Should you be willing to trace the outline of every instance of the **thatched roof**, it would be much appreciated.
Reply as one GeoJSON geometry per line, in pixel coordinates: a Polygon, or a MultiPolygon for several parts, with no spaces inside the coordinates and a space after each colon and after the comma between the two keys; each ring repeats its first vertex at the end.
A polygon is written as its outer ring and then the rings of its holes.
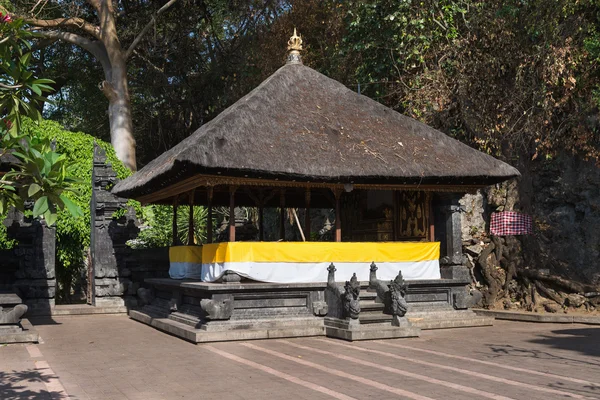
{"type": "Polygon", "coordinates": [[[341,183],[352,181],[358,183],[475,185],[489,185],[520,175],[517,170],[509,165],[474,149],[426,125],[392,110],[369,98],[358,94],[339,83],[302,64],[286,64],[256,88],[177,145],[113,188],[113,193],[123,197],[137,198],[167,187],[187,177],[200,173],[269,178],[301,181],[341,183]]]}

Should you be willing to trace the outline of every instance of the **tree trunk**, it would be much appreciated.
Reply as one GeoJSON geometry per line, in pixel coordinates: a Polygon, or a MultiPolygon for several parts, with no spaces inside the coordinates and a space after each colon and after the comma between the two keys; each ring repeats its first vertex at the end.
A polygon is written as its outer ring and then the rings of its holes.
{"type": "Polygon", "coordinates": [[[110,71],[104,75],[108,79],[100,84],[101,89],[109,101],[108,113],[110,126],[111,143],[115,151],[118,158],[132,171],[136,171],[136,165],[135,140],[133,136],[133,128],[131,106],[127,82],[125,62],[121,53],[119,57],[113,57],[110,63],[110,71]]]}
{"type": "Polygon", "coordinates": [[[119,159],[132,171],[136,171],[135,141],[133,134],[133,128],[130,98],[128,89],[126,59],[125,52],[122,48],[118,36],[114,12],[111,0],[102,0],[97,10],[100,21],[101,39],[109,62],[104,68],[106,80],[101,84],[101,88],[110,103],[108,109],[110,128],[111,142],[119,159]]]}
{"type": "Polygon", "coordinates": [[[64,17],[46,20],[36,18],[30,10],[30,16],[25,15],[21,17],[28,24],[41,29],[39,33],[51,43],[55,40],[61,40],[79,46],[88,51],[101,63],[106,79],[99,85],[109,102],[108,112],[111,138],[111,142],[119,159],[132,171],[136,171],[136,163],[135,140],[133,136],[133,128],[131,106],[127,80],[127,72],[126,63],[128,58],[147,32],[155,25],[156,17],[171,7],[178,0],[170,0],[161,6],[147,23],[134,40],[129,49],[125,50],[121,47],[116,26],[116,16],[113,0],[85,0],[93,7],[97,14],[99,25],[95,25],[79,17],[64,17]],[[72,29],[85,32],[84,36],[68,31],[72,29]]]}

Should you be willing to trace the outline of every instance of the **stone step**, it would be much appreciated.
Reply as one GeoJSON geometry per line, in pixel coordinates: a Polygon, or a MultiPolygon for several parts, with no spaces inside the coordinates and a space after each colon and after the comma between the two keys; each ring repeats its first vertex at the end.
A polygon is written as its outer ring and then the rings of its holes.
{"type": "Polygon", "coordinates": [[[394,318],[390,315],[388,315],[378,312],[380,313],[363,313],[361,312],[359,316],[359,320],[361,324],[365,324],[380,323],[385,322],[389,324],[392,320],[394,318]]]}
{"type": "Polygon", "coordinates": [[[360,299],[361,301],[366,300],[375,300],[376,296],[377,298],[377,293],[375,292],[369,292],[362,290],[360,292],[360,299]]]}
{"type": "Polygon", "coordinates": [[[465,318],[461,319],[457,318],[445,319],[413,319],[408,316],[408,320],[415,326],[423,330],[455,328],[489,326],[493,325],[494,318],[479,317],[465,318]]]}
{"type": "Polygon", "coordinates": [[[443,310],[452,311],[455,309],[451,305],[446,302],[424,302],[410,303],[409,301],[409,311],[428,311],[443,310]]]}
{"type": "Polygon", "coordinates": [[[383,303],[375,303],[375,302],[371,300],[366,300],[368,301],[361,300],[360,302],[361,312],[372,311],[381,311],[385,308],[383,303]]]}
{"type": "Polygon", "coordinates": [[[417,311],[413,311],[409,310],[406,315],[407,318],[443,319],[457,319],[472,318],[478,316],[470,310],[439,310],[417,311]]]}

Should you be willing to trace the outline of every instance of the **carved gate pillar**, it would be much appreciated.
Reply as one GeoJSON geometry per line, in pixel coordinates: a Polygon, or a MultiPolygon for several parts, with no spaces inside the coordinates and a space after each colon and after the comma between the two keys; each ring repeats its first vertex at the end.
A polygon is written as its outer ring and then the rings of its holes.
{"type": "Polygon", "coordinates": [[[131,209],[122,218],[115,218],[116,211],[126,208],[126,200],[111,194],[110,189],[117,181],[116,174],[107,160],[104,150],[95,144],[92,179],[91,220],[91,269],[90,274],[92,286],[91,291],[93,295],[91,301],[93,306],[116,307],[125,306],[125,296],[134,292],[131,279],[131,271],[125,267],[125,258],[130,251],[126,244],[127,240],[135,238],[139,231],[134,213],[131,209]]]}

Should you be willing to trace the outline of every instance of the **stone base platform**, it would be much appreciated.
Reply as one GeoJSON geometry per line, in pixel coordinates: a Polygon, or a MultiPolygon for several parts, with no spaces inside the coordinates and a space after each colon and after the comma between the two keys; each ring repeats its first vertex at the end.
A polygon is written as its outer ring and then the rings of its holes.
{"type": "Polygon", "coordinates": [[[22,313],[28,309],[22,305],[22,299],[15,293],[11,291],[7,291],[3,289],[0,293],[0,344],[17,343],[25,343],[38,342],[40,336],[27,319],[21,319],[22,313]],[[15,311],[20,307],[24,310],[15,315],[15,311]]]}
{"type": "Polygon", "coordinates": [[[104,306],[100,305],[94,306],[86,304],[69,304],[67,305],[56,305],[52,311],[51,315],[55,316],[78,315],[103,314],[123,314],[127,313],[127,307],[123,306],[104,306]]]}
{"type": "Polygon", "coordinates": [[[37,343],[39,340],[39,335],[38,333],[27,319],[22,319],[19,325],[15,325],[0,327],[0,344],[23,343],[37,343]]]}
{"type": "Polygon", "coordinates": [[[493,325],[494,319],[490,317],[480,316],[470,310],[458,310],[448,309],[446,310],[413,311],[407,314],[408,320],[415,326],[423,330],[455,328],[470,327],[489,326],[493,325]]]}
{"type": "Polygon", "coordinates": [[[409,311],[406,316],[413,326],[393,326],[391,315],[383,314],[383,304],[376,304],[376,294],[368,291],[368,282],[361,282],[361,299],[360,328],[344,326],[344,322],[336,322],[327,317],[328,307],[325,301],[326,283],[309,283],[279,284],[252,282],[230,283],[209,283],[190,280],[146,279],[145,286],[151,288],[145,306],[128,312],[131,318],[194,343],[240,340],[328,335],[347,340],[361,340],[418,336],[420,329],[432,329],[492,325],[493,318],[479,317],[465,308],[465,283],[457,279],[410,281],[406,299],[409,304],[409,311]]]}
{"type": "Polygon", "coordinates": [[[153,297],[150,303],[137,310],[131,310],[129,314],[131,318],[195,343],[238,340],[311,336],[324,336],[323,317],[328,309],[324,301],[325,283],[284,284],[250,283],[207,283],[189,280],[147,279],[145,283],[152,286],[153,297]]]}
{"type": "Polygon", "coordinates": [[[337,338],[349,341],[402,338],[411,337],[419,337],[421,329],[411,325],[408,321],[400,326],[394,326],[387,323],[376,323],[362,324],[357,320],[343,320],[335,318],[325,317],[324,322],[326,336],[337,338]]]}
{"type": "Polygon", "coordinates": [[[284,321],[262,320],[241,320],[236,324],[222,325],[220,330],[212,325],[209,329],[194,328],[185,323],[171,319],[167,316],[154,314],[146,310],[131,310],[129,314],[131,318],[173,335],[194,343],[261,339],[318,336],[324,336],[324,328],[321,320],[310,318],[295,318],[284,321]]]}

